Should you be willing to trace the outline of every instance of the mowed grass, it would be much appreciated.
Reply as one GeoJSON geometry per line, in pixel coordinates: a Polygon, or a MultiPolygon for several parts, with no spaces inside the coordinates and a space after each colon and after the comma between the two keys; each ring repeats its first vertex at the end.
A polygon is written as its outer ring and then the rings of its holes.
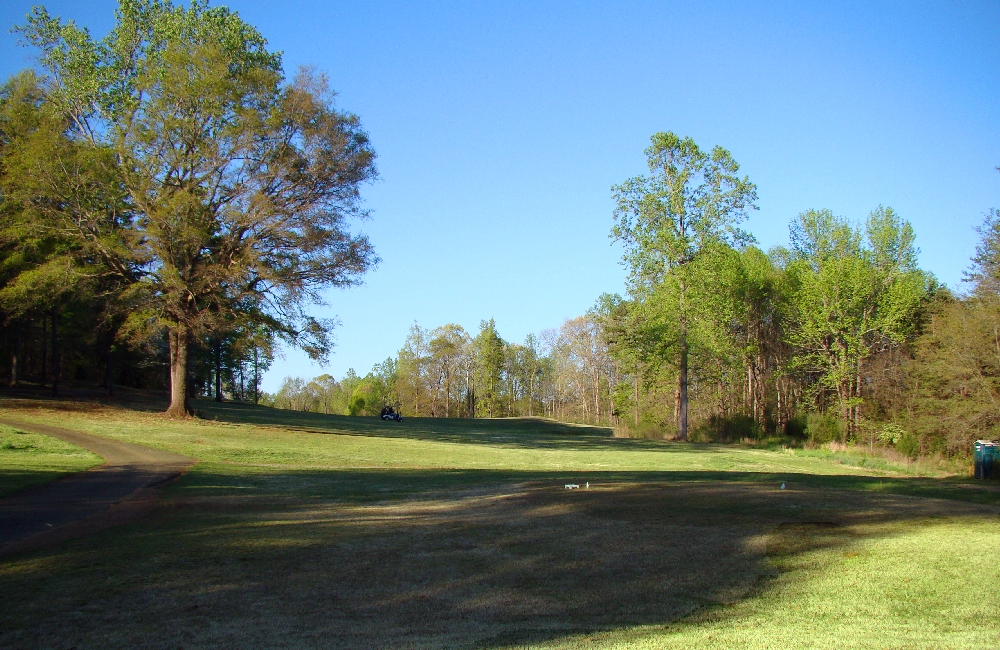
{"type": "Polygon", "coordinates": [[[754,596],[725,606],[708,607],[668,626],[642,626],[589,635],[577,635],[534,646],[540,648],[644,648],[994,648],[1000,646],[1000,629],[995,612],[1000,611],[1000,597],[995,586],[998,545],[997,522],[955,517],[836,531],[808,524],[782,525],[768,536],[770,564],[776,573],[754,596]],[[809,548],[825,536],[831,545],[809,548]]]}
{"type": "Polygon", "coordinates": [[[142,521],[52,548],[0,559],[0,590],[20,597],[7,604],[0,625],[0,647],[211,647],[614,648],[708,647],[955,648],[1000,646],[995,591],[1000,573],[994,560],[1000,547],[1000,496],[994,487],[959,478],[907,475],[904,468],[862,468],[810,452],[613,439],[607,430],[535,420],[406,420],[401,424],[197,402],[202,419],[175,423],[152,414],[100,407],[54,408],[50,405],[0,401],[0,416],[61,426],[183,453],[200,461],[186,476],[167,488],[160,507],[142,521]]]}
{"type": "Polygon", "coordinates": [[[83,471],[103,462],[101,458],[81,448],[51,437],[26,432],[0,425],[0,498],[22,489],[50,481],[66,474],[83,471]]]}

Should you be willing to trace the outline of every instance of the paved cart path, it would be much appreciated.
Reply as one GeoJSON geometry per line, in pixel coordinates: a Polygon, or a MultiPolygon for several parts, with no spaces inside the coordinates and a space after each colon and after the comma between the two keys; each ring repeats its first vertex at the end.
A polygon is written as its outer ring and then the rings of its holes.
{"type": "MultiPolygon", "coordinates": [[[[148,504],[152,499],[149,489],[177,477],[193,464],[194,460],[182,455],[57,427],[0,419],[0,423],[28,432],[52,436],[86,449],[104,458],[103,465],[36,487],[26,489],[0,499],[0,551],[18,550],[32,546],[33,541],[40,538],[59,540],[77,535],[57,533],[73,528],[72,524],[86,520],[99,519],[109,511],[131,502],[148,504]]],[[[81,535],[105,525],[77,527],[76,533],[81,535]]]]}

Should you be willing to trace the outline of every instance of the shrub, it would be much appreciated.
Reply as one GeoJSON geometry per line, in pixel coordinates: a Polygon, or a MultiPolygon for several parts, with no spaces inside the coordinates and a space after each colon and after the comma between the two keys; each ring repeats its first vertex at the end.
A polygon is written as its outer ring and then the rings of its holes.
{"type": "Polygon", "coordinates": [[[646,422],[641,422],[638,427],[631,427],[629,430],[629,437],[643,439],[666,439],[672,437],[676,432],[658,423],[646,422]]]}
{"type": "Polygon", "coordinates": [[[351,396],[348,404],[349,414],[353,416],[364,414],[366,403],[365,396],[357,392],[351,396]]]}
{"type": "Polygon", "coordinates": [[[903,431],[895,444],[897,450],[902,454],[914,460],[919,455],[920,449],[920,440],[918,436],[911,432],[903,431]]]}
{"type": "Polygon", "coordinates": [[[906,431],[900,426],[894,423],[888,423],[883,425],[878,434],[878,439],[884,443],[895,445],[899,441],[902,436],[906,435],[906,431]]]}
{"type": "Polygon", "coordinates": [[[807,416],[803,414],[798,414],[785,423],[784,428],[785,435],[792,438],[802,439],[806,438],[807,426],[808,428],[807,416]]]}
{"type": "Polygon", "coordinates": [[[843,422],[833,416],[816,413],[811,413],[807,415],[806,424],[806,433],[810,441],[819,444],[827,443],[835,441],[843,440],[846,429],[843,422]]]}
{"type": "Polygon", "coordinates": [[[904,429],[900,426],[894,423],[888,423],[883,425],[878,435],[878,439],[883,442],[894,446],[900,454],[913,459],[919,455],[920,449],[920,439],[918,435],[904,429]]]}
{"type": "Polygon", "coordinates": [[[761,438],[763,432],[759,425],[750,417],[745,415],[735,415],[728,417],[713,415],[693,429],[690,437],[693,442],[733,442],[745,439],[756,440],[761,438]]]}

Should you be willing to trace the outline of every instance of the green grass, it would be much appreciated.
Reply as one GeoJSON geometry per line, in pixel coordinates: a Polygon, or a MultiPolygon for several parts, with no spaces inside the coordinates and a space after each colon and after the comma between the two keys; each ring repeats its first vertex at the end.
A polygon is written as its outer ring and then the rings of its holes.
{"type": "MultiPolygon", "coordinates": [[[[997,522],[963,518],[940,521],[931,520],[892,526],[847,540],[831,540],[831,546],[795,553],[776,552],[771,562],[778,574],[757,595],[726,606],[713,606],[668,626],[642,627],[590,636],[589,647],[622,648],[994,648],[1000,641],[1000,625],[995,614],[1000,608],[1000,595],[995,588],[997,572],[995,562],[1000,547],[997,522]]],[[[830,532],[787,528],[771,535],[779,544],[791,536],[815,536],[830,532]]],[[[583,647],[583,638],[579,636],[535,646],[539,648],[583,647]]]]}
{"type": "Polygon", "coordinates": [[[65,474],[83,471],[103,462],[101,458],[83,449],[51,437],[20,431],[0,424],[0,497],[4,496],[25,488],[51,481],[65,474]]]}
{"type": "Polygon", "coordinates": [[[993,486],[889,463],[860,466],[856,459],[820,452],[614,439],[608,430],[540,420],[407,420],[402,423],[197,402],[203,420],[172,422],[158,416],[109,408],[41,409],[0,401],[0,414],[184,453],[200,462],[166,491],[161,507],[139,522],[49,549],[0,559],[0,590],[21,594],[0,619],[0,643],[5,647],[140,645],[151,647],[677,648],[684,647],[976,648],[999,646],[996,552],[1000,550],[1000,492],[993,486]],[[564,490],[566,482],[590,484],[590,489],[564,490]]]}

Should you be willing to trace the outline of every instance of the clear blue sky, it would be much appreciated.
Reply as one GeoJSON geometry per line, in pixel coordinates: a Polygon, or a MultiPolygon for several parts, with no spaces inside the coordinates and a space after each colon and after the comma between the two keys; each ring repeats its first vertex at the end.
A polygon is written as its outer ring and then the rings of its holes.
{"type": "MultiPolygon", "coordinates": [[[[264,382],[273,391],[284,375],[312,376],[326,371],[339,377],[351,366],[362,373],[398,350],[413,320],[427,327],[455,321],[474,334],[481,319],[495,318],[502,336],[516,341],[586,311],[601,292],[622,292],[625,274],[611,240],[611,185],[645,171],[643,151],[652,132],[669,130],[729,149],[759,188],[760,209],[747,225],[764,248],[787,242],[787,223],[803,209],[825,208],[858,221],[879,204],[891,206],[915,225],[923,266],[954,287],[976,245],[975,227],[1000,198],[1000,6],[995,2],[886,3],[864,2],[678,3],[336,3],[313,1],[228,2],[283,52],[287,71],[310,64],[328,73],[340,106],[360,115],[379,155],[380,181],[363,191],[374,218],[363,225],[384,261],[361,288],[331,292],[325,315],[339,315],[338,349],[324,370],[294,352],[277,361],[264,382]]],[[[45,2],[52,13],[76,20],[102,36],[112,24],[114,1],[45,2]]],[[[0,73],[7,76],[31,63],[31,51],[16,47],[15,35],[0,34],[0,73]]],[[[0,8],[0,24],[21,23],[33,0],[6,0],[0,8]]]]}

